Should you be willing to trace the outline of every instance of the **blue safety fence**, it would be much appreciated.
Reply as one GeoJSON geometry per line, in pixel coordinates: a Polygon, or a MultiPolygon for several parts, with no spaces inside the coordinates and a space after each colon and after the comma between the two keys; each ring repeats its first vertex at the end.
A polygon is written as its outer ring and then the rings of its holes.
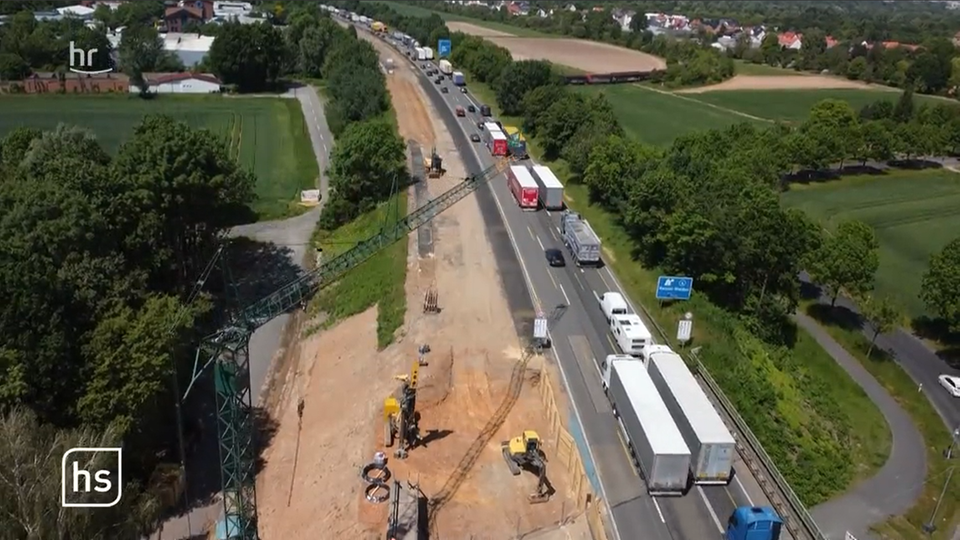
{"type": "Polygon", "coordinates": [[[568,420],[569,432],[575,443],[581,458],[585,473],[591,485],[593,492],[597,494],[602,493],[598,476],[596,471],[596,467],[591,455],[589,449],[583,430],[577,418],[576,414],[571,411],[568,420]]]}

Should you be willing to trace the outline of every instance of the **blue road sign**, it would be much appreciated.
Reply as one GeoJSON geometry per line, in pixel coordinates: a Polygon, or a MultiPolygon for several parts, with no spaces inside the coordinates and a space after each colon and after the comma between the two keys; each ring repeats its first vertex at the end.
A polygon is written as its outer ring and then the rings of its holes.
{"type": "Polygon", "coordinates": [[[451,52],[451,40],[447,39],[439,39],[437,48],[438,52],[438,58],[444,58],[449,56],[451,52]]]}
{"type": "Polygon", "coordinates": [[[662,300],[666,299],[677,300],[687,300],[691,297],[693,286],[693,278],[688,277],[666,276],[659,276],[657,285],[656,298],[662,300]]]}

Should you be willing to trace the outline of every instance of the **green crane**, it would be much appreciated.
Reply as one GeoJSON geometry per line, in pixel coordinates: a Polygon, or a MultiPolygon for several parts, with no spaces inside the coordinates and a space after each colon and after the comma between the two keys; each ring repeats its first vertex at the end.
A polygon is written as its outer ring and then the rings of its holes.
{"type": "Polygon", "coordinates": [[[198,347],[191,382],[181,400],[185,398],[204,370],[212,365],[217,405],[217,417],[223,498],[225,537],[231,540],[258,540],[255,480],[256,450],[254,446],[254,429],[249,366],[249,342],[254,331],[274,318],[302,305],[320,289],[367,260],[383,249],[402,239],[504,171],[511,160],[504,159],[465,180],[411,213],[391,223],[385,223],[378,234],[360,242],[355,246],[236,313],[222,329],[204,338],[198,347]]]}

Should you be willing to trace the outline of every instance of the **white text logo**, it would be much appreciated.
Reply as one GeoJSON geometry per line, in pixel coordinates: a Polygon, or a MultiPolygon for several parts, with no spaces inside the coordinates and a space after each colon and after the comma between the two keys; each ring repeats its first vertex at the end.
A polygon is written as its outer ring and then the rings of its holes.
{"type": "Polygon", "coordinates": [[[93,69],[95,62],[95,58],[100,49],[94,48],[86,50],[76,47],[74,42],[70,40],[69,47],[69,70],[75,73],[91,75],[104,74],[113,70],[109,68],[97,70],[93,69]]]}
{"type": "Polygon", "coordinates": [[[69,449],[63,454],[61,471],[62,477],[62,496],[61,503],[63,507],[94,508],[114,507],[120,501],[122,494],[122,449],[114,447],[93,448],[83,447],[69,449]]]}

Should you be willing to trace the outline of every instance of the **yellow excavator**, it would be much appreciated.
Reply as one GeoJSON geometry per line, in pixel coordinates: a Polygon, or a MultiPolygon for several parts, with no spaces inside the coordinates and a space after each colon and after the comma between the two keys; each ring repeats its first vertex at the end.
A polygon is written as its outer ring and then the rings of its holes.
{"type": "Polygon", "coordinates": [[[436,153],[436,148],[432,148],[429,162],[426,166],[428,178],[435,179],[441,177],[445,172],[442,165],[442,158],[436,153]]]}
{"type": "Polygon", "coordinates": [[[541,440],[536,431],[524,430],[521,435],[501,443],[502,454],[512,475],[516,476],[520,475],[523,469],[534,470],[538,476],[538,482],[535,492],[528,496],[528,501],[533,504],[549,501],[550,491],[546,475],[546,458],[541,446],[541,440]]]}
{"type": "Polygon", "coordinates": [[[416,403],[418,379],[420,363],[415,360],[408,375],[399,375],[394,377],[401,382],[401,386],[396,395],[385,398],[383,411],[384,419],[384,446],[390,448],[396,440],[397,448],[394,455],[401,460],[406,457],[409,450],[420,441],[419,425],[420,415],[416,410],[416,403]]]}

